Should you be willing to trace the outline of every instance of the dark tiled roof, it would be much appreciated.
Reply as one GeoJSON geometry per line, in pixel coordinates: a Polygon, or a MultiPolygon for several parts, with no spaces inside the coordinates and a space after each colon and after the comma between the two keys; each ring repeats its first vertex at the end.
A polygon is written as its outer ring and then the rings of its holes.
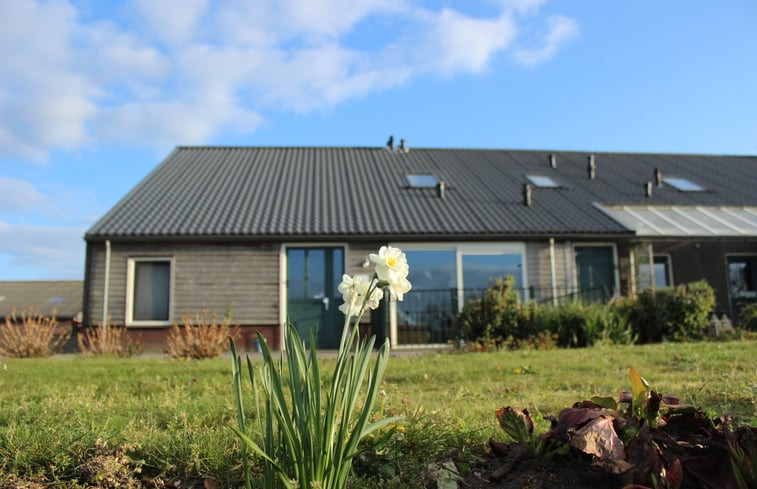
{"type": "Polygon", "coordinates": [[[69,319],[82,311],[83,281],[0,281],[0,320],[4,321],[5,316],[11,315],[14,309],[18,318],[23,310],[28,310],[32,308],[37,313],[49,316],[55,311],[58,319],[69,319]]]}
{"type": "Polygon", "coordinates": [[[691,205],[757,205],[757,157],[687,155],[595,153],[596,179],[588,179],[588,153],[568,152],[447,149],[412,149],[407,153],[379,148],[280,147],[179,147],[87,232],[87,239],[122,238],[225,238],[244,237],[302,239],[370,236],[467,239],[543,235],[556,236],[618,234],[629,231],[592,205],[596,202],[604,204],[691,205]],[[644,197],[644,183],[654,180],[654,168],[659,168],[665,176],[685,177],[706,188],[706,192],[684,193],[667,186],[654,187],[652,197],[644,197]],[[438,198],[436,188],[408,189],[407,173],[430,173],[446,183],[445,199],[438,198]],[[533,206],[523,206],[523,186],[529,174],[550,176],[562,186],[556,189],[533,188],[533,206]],[[556,154],[556,168],[549,165],[549,154],[556,154]]]}

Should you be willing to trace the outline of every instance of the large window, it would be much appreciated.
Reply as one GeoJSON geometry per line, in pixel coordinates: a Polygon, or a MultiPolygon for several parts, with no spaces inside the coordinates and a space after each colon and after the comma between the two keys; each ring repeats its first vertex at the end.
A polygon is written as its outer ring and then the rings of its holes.
{"type": "Polygon", "coordinates": [[[525,245],[518,243],[467,244],[443,244],[425,245],[414,244],[397,244],[406,254],[410,268],[409,280],[412,285],[412,293],[407,295],[404,301],[397,303],[398,344],[441,343],[451,340],[453,320],[468,298],[481,292],[500,278],[510,275],[514,276],[516,287],[523,289],[525,280],[524,265],[525,245]]]}
{"type": "Polygon", "coordinates": [[[133,258],[128,260],[127,287],[127,311],[126,318],[127,324],[133,325],[156,326],[170,324],[172,319],[171,309],[172,263],[171,258],[133,258]]]}

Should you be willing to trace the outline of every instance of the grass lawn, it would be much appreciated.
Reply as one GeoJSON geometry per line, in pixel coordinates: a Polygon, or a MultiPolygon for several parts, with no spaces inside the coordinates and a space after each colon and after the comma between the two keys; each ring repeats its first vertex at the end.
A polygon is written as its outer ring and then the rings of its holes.
{"type": "MultiPolygon", "coordinates": [[[[658,393],[678,395],[682,402],[702,407],[713,416],[731,412],[740,422],[757,426],[757,341],[598,347],[588,349],[396,356],[390,360],[378,408],[386,415],[405,414],[406,420],[393,428],[394,436],[388,443],[379,436],[368,441],[370,449],[355,465],[365,480],[357,481],[352,487],[424,487],[422,472],[429,462],[452,456],[464,463],[482,452],[487,438],[505,439],[492,413],[504,404],[528,409],[536,420],[595,394],[616,396],[621,390],[630,390],[627,369],[633,365],[658,393]]],[[[0,486],[12,475],[72,487],[84,479],[92,460],[117,449],[125,451],[131,460],[127,467],[140,466],[143,480],[155,479],[154,486],[180,480],[214,479],[223,487],[236,486],[241,479],[237,444],[230,428],[235,422],[231,392],[231,363],[229,359],[195,361],[66,357],[51,359],[0,359],[0,486]],[[98,439],[108,444],[104,450],[98,439]]],[[[332,360],[324,359],[324,370],[328,375],[332,360]]],[[[544,430],[548,424],[542,420],[536,430],[544,430]]]]}

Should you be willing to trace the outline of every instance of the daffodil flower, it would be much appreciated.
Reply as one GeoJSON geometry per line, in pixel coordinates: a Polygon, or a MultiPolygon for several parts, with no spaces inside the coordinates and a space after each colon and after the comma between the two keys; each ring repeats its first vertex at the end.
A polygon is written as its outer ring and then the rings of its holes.
{"type": "Polygon", "coordinates": [[[348,318],[357,316],[367,309],[376,309],[383,297],[383,291],[377,287],[377,282],[373,279],[367,282],[360,276],[351,277],[345,273],[338,287],[338,291],[343,295],[344,303],[339,308],[348,318]]]}
{"type": "Polygon", "coordinates": [[[409,268],[405,254],[398,248],[387,246],[382,246],[379,250],[378,254],[370,254],[368,259],[375,264],[375,272],[382,285],[387,285],[392,301],[402,301],[404,294],[411,290],[411,283],[406,279],[409,272],[409,268]]]}

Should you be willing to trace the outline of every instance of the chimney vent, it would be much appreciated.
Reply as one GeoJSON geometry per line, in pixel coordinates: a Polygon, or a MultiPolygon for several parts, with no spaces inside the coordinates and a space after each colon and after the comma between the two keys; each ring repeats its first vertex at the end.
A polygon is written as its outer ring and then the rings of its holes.
{"type": "Polygon", "coordinates": [[[550,154],[549,157],[549,163],[551,168],[556,168],[556,163],[557,165],[556,159],[556,155],[554,154],[550,154]]]}
{"type": "Polygon", "coordinates": [[[446,190],[445,183],[444,181],[440,181],[437,185],[437,194],[439,198],[444,200],[446,197],[446,190]]]}
{"type": "Polygon", "coordinates": [[[388,140],[386,144],[387,149],[389,150],[393,150],[394,148],[394,140],[393,135],[390,135],[388,140]]]}
{"type": "Polygon", "coordinates": [[[523,187],[523,204],[528,207],[532,207],[532,187],[530,184],[526,183],[523,187]]]}
{"type": "Polygon", "coordinates": [[[401,138],[399,147],[400,151],[407,153],[409,150],[406,144],[406,143],[405,139],[402,139],[401,138]]]}
{"type": "Polygon", "coordinates": [[[596,169],[595,158],[593,154],[588,156],[588,170],[589,178],[593,180],[594,179],[596,179],[596,169]]]}
{"type": "Polygon", "coordinates": [[[659,168],[655,168],[654,172],[655,182],[658,187],[662,187],[663,183],[663,176],[661,171],[659,168]]]}
{"type": "Polygon", "coordinates": [[[653,182],[649,181],[651,182],[646,182],[645,187],[645,197],[649,198],[650,197],[652,196],[653,182]]]}

